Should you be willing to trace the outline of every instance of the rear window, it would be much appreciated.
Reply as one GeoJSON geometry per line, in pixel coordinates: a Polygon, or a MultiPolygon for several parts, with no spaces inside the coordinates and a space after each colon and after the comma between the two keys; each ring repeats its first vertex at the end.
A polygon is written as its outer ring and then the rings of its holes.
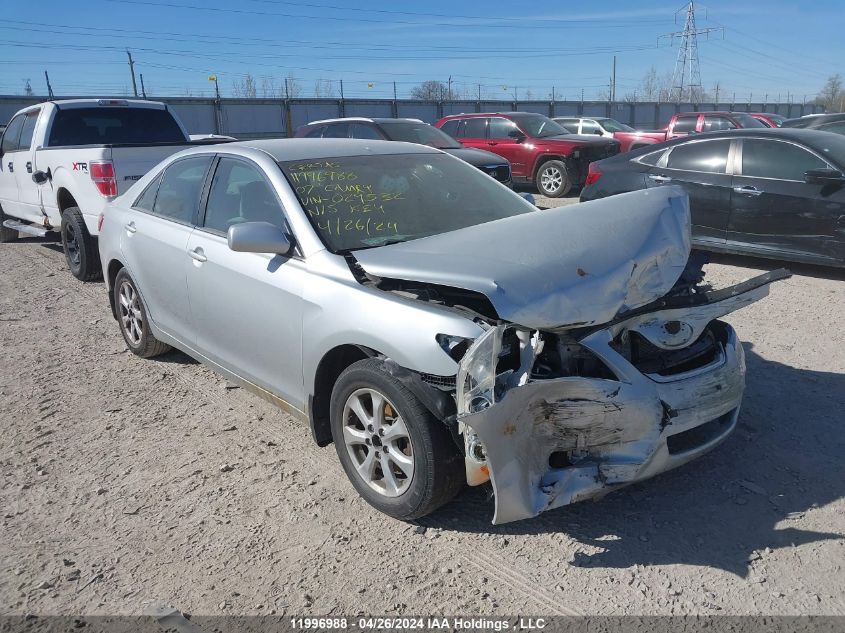
{"type": "Polygon", "coordinates": [[[676,121],[673,128],[673,133],[683,133],[695,131],[698,116],[696,114],[695,116],[679,117],[676,121]]]}
{"type": "Polygon", "coordinates": [[[56,113],[47,146],[95,145],[181,143],[187,140],[184,134],[169,111],[148,108],[108,107],[61,109],[56,113]]]}

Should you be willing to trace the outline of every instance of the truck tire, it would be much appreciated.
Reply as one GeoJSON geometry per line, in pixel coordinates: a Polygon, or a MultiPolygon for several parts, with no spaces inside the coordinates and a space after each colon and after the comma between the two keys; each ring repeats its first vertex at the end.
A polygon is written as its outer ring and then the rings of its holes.
{"type": "Polygon", "coordinates": [[[117,274],[112,292],[120,329],[127,346],[133,354],[143,358],[151,358],[162,354],[172,349],[169,345],[156,339],[149,326],[148,313],[137,287],[126,269],[122,268],[117,274]]]}
{"type": "Polygon", "coordinates": [[[401,520],[411,520],[427,515],[454,498],[466,482],[463,459],[456,446],[447,427],[433,416],[405,385],[385,371],[379,359],[370,358],[354,363],[341,373],[332,391],[330,406],[331,432],[339,459],[350,481],[364,500],[383,513],[401,520]]]}
{"type": "Polygon", "coordinates": [[[0,243],[5,243],[14,241],[19,237],[18,231],[8,228],[3,226],[3,222],[8,218],[4,213],[1,206],[0,208],[0,243]]]}
{"type": "Polygon", "coordinates": [[[557,160],[549,160],[541,165],[538,169],[535,179],[536,186],[541,195],[553,198],[561,197],[569,193],[572,187],[572,183],[565,164],[561,161],[557,160]]]}
{"type": "Polygon", "coordinates": [[[96,241],[88,231],[81,213],[78,207],[69,207],[62,212],[61,229],[61,241],[68,266],[72,274],[81,281],[90,281],[101,277],[101,265],[96,241]]]}

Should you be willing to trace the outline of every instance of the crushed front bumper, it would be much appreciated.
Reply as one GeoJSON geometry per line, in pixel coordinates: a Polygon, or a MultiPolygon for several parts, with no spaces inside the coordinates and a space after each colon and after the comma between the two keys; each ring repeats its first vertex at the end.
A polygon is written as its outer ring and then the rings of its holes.
{"type": "Polygon", "coordinates": [[[621,331],[635,331],[663,349],[677,349],[697,338],[714,319],[768,295],[768,281],[758,285],[737,286],[716,296],[717,300],[693,307],[664,309],[642,314],[590,333],[578,342],[610,368],[616,379],[571,376],[547,379],[529,379],[509,389],[500,400],[481,410],[458,415],[464,433],[483,449],[467,451],[468,480],[473,483],[470,472],[489,474],[495,493],[494,525],[531,517],[552,508],[603,495],[619,487],[640,481],[688,462],[720,444],[735,428],[744,389],[745,365],[743,350],[732,327],[724,323],[717,324],[722,334],[716,355],[707,363],[676,375],[644,374],[614,348],[613,341],[621,331]],[[678,332],[667,332],[664,324],[681,322],[684,327],[678,332]]]}

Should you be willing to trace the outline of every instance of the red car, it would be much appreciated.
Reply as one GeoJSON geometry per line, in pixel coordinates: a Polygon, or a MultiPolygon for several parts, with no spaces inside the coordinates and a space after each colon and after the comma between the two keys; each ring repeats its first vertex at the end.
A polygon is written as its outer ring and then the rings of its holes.
{"type": "Polygon", "coordinates": [[[541,194],[550,197],[560,197],[566,195],[572,187],[584,184],[590,162],[619,154],[620,143],[614,139],[570,134],[564,127],[543,115],[525,112],[463,114],[444,117],[435,123],[437,127],[467,146],[487,150],[505,158],[511,163],[513,183],[534,183],[541,194]]]}
{"type": "Polygon", "coordinates": [[[554,117],[553,120],[559,123],[573,134],[598,135],[608,138],[614,138],[620,142],[620,151],[625,152],[645,146],[665,141],[666,137],[665,131],[653,132],[637,130],[614,119],[603,117],[579,117],[554,117]]]}
{"type": "Polygon", "coordinates": [[[786,119],[787,121],[787,117],[778,114],[770,113],[749,113],[751,117],[755,118],[763,123],[768,127],[775,128],[779,128],[786,119]]]}

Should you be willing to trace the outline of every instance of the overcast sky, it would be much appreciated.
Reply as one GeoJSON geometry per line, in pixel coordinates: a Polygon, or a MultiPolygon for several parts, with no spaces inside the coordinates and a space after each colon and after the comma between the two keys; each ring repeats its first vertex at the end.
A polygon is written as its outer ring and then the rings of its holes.
{"type": "MultiPolygon", "coordinates": [[[[505,2],[490,0],[484,2],[309,0],[302,2],[274,0],[110,0],[15,2],[5,0],[0,23],[0,94],[22,94],[27,78],[37,94],[45,94],[44,70],[48,70],[56,94],[123,94],[132,89],[125,48],[132,50],[137,73],[143,73],[148,95],[213,95],[209,74],[217,75],[222,96],[230,96],[234,84],[251,73],[259,87],[281,89],[285,75],[294,78],[303,96],[312,96],[318,78],[336,95],[342,78],[346,97],[391,97],[394,80],[400,98],[423,79],[439,79],[474,95],[480,87],[485,98],[527,97],[546,98],[553,86],[559,98],[596,98],[607,89],[614,53],[617,57],[617,97],[633,92],[652,65],[661,74],[672,74],[680,40],[659,36],[683,29],[685,14],[681,2],[505,2]]],[[[843,5],[837,0],[800,3],[777,0],[716,0],[696,5],[697,27],[726,27],[699,39],[702,84],[711,91],[718,80],[724,100],[777,100],[812,98],[831,74],[844,71],[843,5]]]]}

